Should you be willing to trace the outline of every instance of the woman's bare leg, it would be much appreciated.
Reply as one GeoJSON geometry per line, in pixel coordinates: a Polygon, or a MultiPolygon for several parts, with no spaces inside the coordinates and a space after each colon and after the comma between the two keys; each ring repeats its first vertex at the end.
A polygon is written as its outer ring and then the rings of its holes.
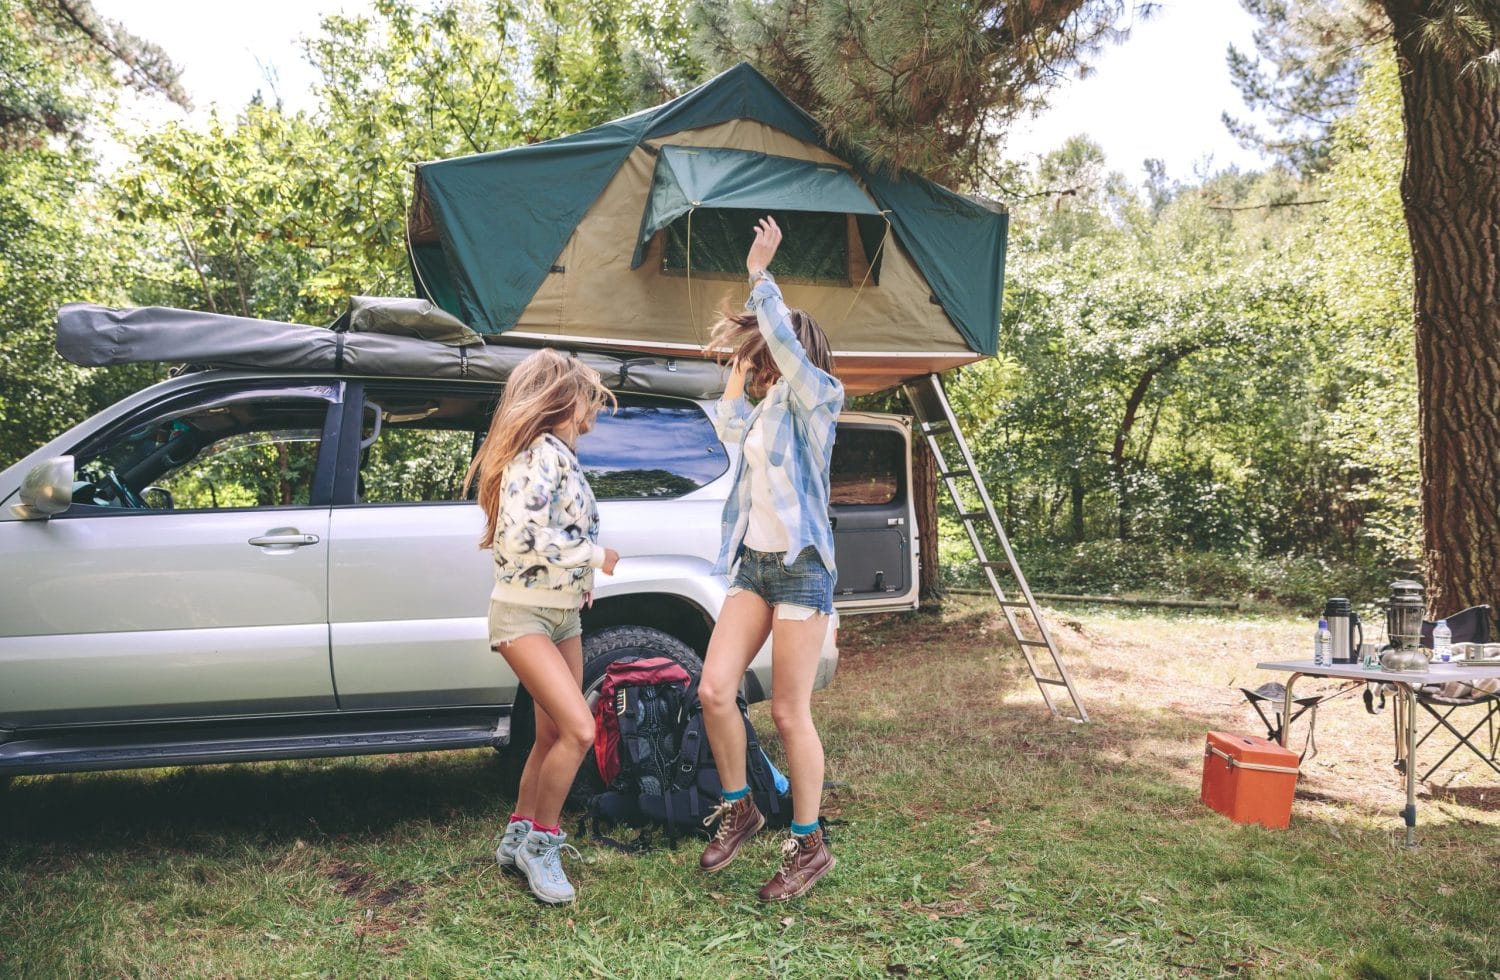
{"type": "Polygon", "coordinates": [[[542,763],[557,740],[557,728],[550,716],[540,706],[534,704],[535,737],[521,774],[515,808],[517,814],[534,819],[537,794],[542,763]]]}
{"type": "Polygon", "coordinates": [[[501,645],[501,652],[532,698],[536,717],[536,740],[523,769],[515,811],[547,826],[557,826],[563,804],[585,754],[592,746],[594,737],[593,719],[581,692],[582,668],[581,638],[574,637],[555,646],[547,636],[532,634],[501,645]]]}
{"type": "Polygon", "coordinates": [[[706,731],[723,789],[731,790],[747,785],[745,732],[736,700],[745,671],[770,632],[772,610],[759,595],[746,590],[727,597],[709,643],[698,691],[706,731]]]}
{"type": "Polygon", "coordinates": [[[811,697],[821,651],[829,623],[829,616],[815,613],[806,620],[776,619],[772,630],[773,660],[771,714],[786,753],[793,804],[793,821],[804,825],[816,822],[819,816],[824,778],[824,752],[811,715],[811,697]]]}

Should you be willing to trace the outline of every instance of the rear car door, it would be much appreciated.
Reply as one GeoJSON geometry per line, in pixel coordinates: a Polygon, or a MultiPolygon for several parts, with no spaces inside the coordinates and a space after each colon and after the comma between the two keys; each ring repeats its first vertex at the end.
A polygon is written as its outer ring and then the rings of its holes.
{"type": "Polygon", "coordinates": [[[831,460],[830,518],[833,523],[837,571],[834,600],[837,607],[846,612],[915,609],[919,590],[911,468],[911,437],[909,425],[903,417],[851,412],[840,416],[831,460]]]}
{"type": "Polygon", "coordinates": [[[70,446],[76,464],[74,505],[48,520],[0,522],[0,728],[323,711],[334,707],[327,638],[327,541],[333,456],[322,449],[336,440],[340,385],[237,381],[176,393],[70,446]]]}
{"type": "Polygon", "coordinates": [[[496,384],[370,380],[352,383],[344,428],[360,437],[344,439],[336,481],[329,580],[330,644],[339,705],[344,710],[392,709],[511,704],[517,682],[502,658],[489,649],[487,634],[488,597],[493,585],[492,558],[481,542],[484,514],[463,492],[464,475],[501,390],[496,384]]]}

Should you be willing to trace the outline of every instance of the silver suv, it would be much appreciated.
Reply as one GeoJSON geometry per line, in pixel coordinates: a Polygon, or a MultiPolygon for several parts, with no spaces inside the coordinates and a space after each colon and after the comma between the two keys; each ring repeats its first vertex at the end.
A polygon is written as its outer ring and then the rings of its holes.
{"type": "MultiPolygon", "coordinates": [[[[477,382],[208,370],[183,374],[131,396],[72,429],[0,474],[0,776],[210,762],[515,745],[529,740],[529,700],[485,638],[491,559],[478,545],[482,515],[461,493],[462,475],[498,397],[499,385],[477,382]]],[[[586,686],[597,686],[607,663],[624,656],[665,655],[697,668],[728,585],[710,572],[720,539],[720,513],[736,461],[710,424],[711,402],[622,392],[618,413],[604,414],[578,451],[601,504],[603,537],[624,556],[614,577],[600,575],[593,607],[584,613],[586,686]]],[[[845,612],[913,608],[917,585],[908,422],[900,417],[846,412],[834,448],[833,511],[839,572],[836,605],[845,612]]],[[[744,681],[751,702],[770,691],[769,648],[759,654],[744,681]]],[[[836,628],[823,651],[817,685],[827,685],[837,664],[836,628]]]]}

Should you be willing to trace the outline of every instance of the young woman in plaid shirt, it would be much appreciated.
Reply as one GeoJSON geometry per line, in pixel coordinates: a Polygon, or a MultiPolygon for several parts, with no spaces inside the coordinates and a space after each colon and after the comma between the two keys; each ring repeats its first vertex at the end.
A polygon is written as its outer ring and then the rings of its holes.
{"type": "Polygon", "coordinates": [[[732,349],[731,373],[714,420],[723,441],[735,440],[742,450],[734,485],[725,506],[718,573],[734,572],[734,580],[709,644],[699,691],[706,729],[724,791],[723,800],[706,822],[719,824],[699,863],[706,872],[718,871],[734,860],[741,846],[765,824],[747,788],[745,735],[735,697],[746,668],[769,634],[773,646],[772,715],[787,754],[793,804],[792,834],[782,847],[782,866],[758,893],[763,901],[785,900],[805,894],[835,863],[818,822],[825,768],[823,749],[811,715],[811,694],[829,620],[836,577],[832,531],[828,520],[830,456],[844,396],[824,332],[805,311],[788,309],[767,269],[782,239],[780,228],[770,217],[761,220],[746,261],[752,288],[746,312],[724,316],[710,341],[715,350],[732,349]]]}

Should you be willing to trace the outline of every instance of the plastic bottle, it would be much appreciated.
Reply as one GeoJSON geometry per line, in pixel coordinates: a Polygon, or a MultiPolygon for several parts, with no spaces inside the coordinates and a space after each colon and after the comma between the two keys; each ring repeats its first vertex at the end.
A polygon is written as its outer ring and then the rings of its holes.
{"type": "Polygon", "coordinates": [[[1451,663],[1451,631],[1445,618],[1438,621],[1433,631],[1433,662],[1442,663],[1451,663]]]}
{"type": "Polygon", "coordinates": [[[1328,628],[1327,619],[1320,619],[1315,639],[1314,664],[1318,666],[1332,666],[1332,635],[1328,628]]]}

